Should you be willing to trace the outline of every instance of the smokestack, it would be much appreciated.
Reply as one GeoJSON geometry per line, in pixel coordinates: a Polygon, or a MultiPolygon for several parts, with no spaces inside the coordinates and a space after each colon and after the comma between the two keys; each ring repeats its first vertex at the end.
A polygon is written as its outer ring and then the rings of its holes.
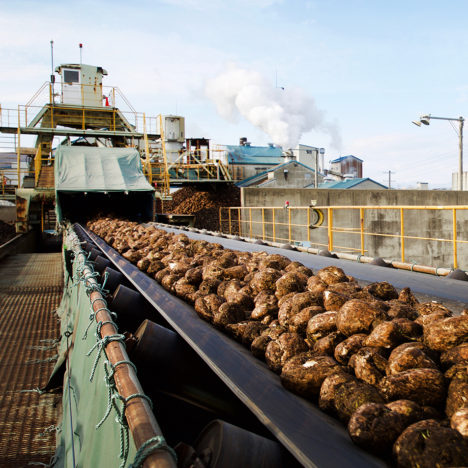
{"type": "Polygon", "coordinates": [[[284,158],[284,162],[289,162],[295,160],[296,158],[294,154],[292,149],[288,149],[290,150],[283,151],[282,156],[284,158]]]}
{"type": "Polygon", "coordinates": [[[241,146],[245,146],[247,142],[247,138],[245,137],[241,137],[239,141],[239,145],[241,146]]]}

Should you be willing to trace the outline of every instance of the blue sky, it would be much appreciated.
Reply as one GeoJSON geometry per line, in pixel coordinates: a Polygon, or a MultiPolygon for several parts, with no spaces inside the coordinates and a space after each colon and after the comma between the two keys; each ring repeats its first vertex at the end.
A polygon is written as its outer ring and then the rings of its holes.
{"type": "Polygon", "coordinates": [[[388,180],[383,171],[394,170],[393,179],[397,187],[410,187],[421,181],[429,182],[430,188],[451,186],[451,173],[458,169],[458,136],[448,122],[432,121],[430,126],[418,128],[410,122],[425,113],[447,117],[468,116],[468,36],[466,32],[468,2],[457,0],[443,3],[439,1],[323,0],[240,0],[233,2],[216,0],[102,1],[59,2],[55,1],[0,1],[0,103],[4,109],[26,103],[50,74],[50,39],[54,40],[55,64],[79,62],[78,43],[84,43],[83,62],[102,66],[110,72],[104,84],[119,86],[136,109],[150,115],[177,113],[185,116],[187,136],[204,136],[219,144],[235,144],[242,135],[255,144],[264,145],[272,139],[241,116],[226,121],[205,93],[206,83],[232,65],[259,73],[272,83],[289,90],[299,88],[315,101],[316,107],[324,112],[324,118],[336,127],[342,144],[333,148],[330,134],[319,127],[302,134],[301,143],[326,148],[326,160],[345,154],[353,154],[364,160],[364,175],[380,182],[388,180]]]}

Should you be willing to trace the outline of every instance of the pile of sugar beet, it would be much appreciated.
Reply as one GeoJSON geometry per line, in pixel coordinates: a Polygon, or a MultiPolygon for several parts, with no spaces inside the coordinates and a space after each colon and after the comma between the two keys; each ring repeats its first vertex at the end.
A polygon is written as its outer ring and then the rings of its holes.
{"type": "Polygon", "coordinates": [[[126,221],[104,218],[88,223],[88,227],[129,260],[155,279],[167,290],[193,305],[198,315],[245,345],[273,371],[279,374],[284,387],[314,403],[346,424],[353,443],[387,459],[392,455],[399,467],[424,467],[468,466],[468,309],[456,316],[442,304],[435,302],[420,303],[408,287],[398,291],[388,282],[376,282],[363,287],[337,267],[332,266],[313,272],[303,265],[277,254],[228,250],[216,243],[190,239],[184,234],[176,234],[126,221]]]}

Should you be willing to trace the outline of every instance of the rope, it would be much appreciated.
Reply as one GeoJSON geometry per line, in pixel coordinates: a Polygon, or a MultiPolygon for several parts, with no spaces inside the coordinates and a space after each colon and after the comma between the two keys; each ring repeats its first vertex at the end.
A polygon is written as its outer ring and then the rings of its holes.
{"type": "Polygon", "coordinates": [[[107,324],[111,324],[115,327],[116,331],[118,328],[116,323],[112,320],[108,320],[104,321],[99,321],[97,325],[97,333],[99,337],[101,334],[101,330],[103,325],[107,324]]]}
{"type": "Polygon", "coordinates": [[[46,391],[39,388],[39,387],[35,387],[37,388],[31,389],[20,390],[19,393],[39,393],[37,394],[41,395],[47,392],[46,391]]]}
{"type": "Polygon", "coordinates": [[[101,354],[102,350],[112,341],[122,341],[122,344],[124,344],[123,341],[125,338],[125,336],[121,334],[113,334],[115,335],[110,335],[103,338],[99,339],[96,343],[88,352],[85,356],[90,356],[93,351],[97,348],[98,352],[93,365],[89,380],[92,382],[101,354]]]}
{"type": "Polygon", "coordinates": [[[134,363],[128,360],[123,360],[115,363],[112,367],[112,372],[111,377],[113,377],[115,373],[116,367],[122,364],[126,364],[130,365],[133,369],[135,373],[137,373],[137,369],[134,363]]]}
{"type": "Polygon", "coordinates": [[[141,398],[145,399],[148,403],[151,409],[153,409],[153,404],[151,400],[147,395],[141,393],[137,393],[135,394],[130,395],[126,398],[124,400],[123,398],[125,409],[128,402],[135,398],[141,398]]]}
{"type": "Polygon", "coordinates": [[[105,271],[104,274],[104,276],[102,280],[102,291],[106,291],[106,294],[108,291],[104,289],[108,279],[109,275],[107,271],[105,271]]]}
{"type": "MultiPolygon", "coordinates": [[[[71,441],[72,455],[73,467],[75,468],[76,466],[75,452],[74,441],[73,416],[71,401],[71,378],[70,373],[71,371],[69,359],[69,353],[66,353],[66,368],[67,374],[68,396],[69,409],[71,436],[71,441]]],[[[67,344],[67,349],[69,349],[69,337],[73,335],[68,329],[64,334],[66,338],[67,344]]]]}
{"type": "Polygon", "coordinates": [[[93,311],[89,316],[89,320],[90,320],[88,324],[82,337],[82,340],[86,340],[87,338],[88,333],[89,329],[94,322],[95,317],[95,313],[93,311]]]}
{"type": "MultiPolygon", "coordinates": [[[[124,406],[123,411],[125,411],[126,405],[130,400],[134,398],[139,397],[146,399],[152,410],[152,402],[148,396],[144,394],[133,394],[126,398],[123,398],[119,393],[113,394],[113,392],[117,392],[115,385],[114,375],[115,375],[116,368],[118,365],[125,364],[131,365],[136,371],[136,366],[132,362],[126,360],[118,361],[114,366],[108,361],[104,361],[104,369],[105,375],[104,379],[106,383],[108,390],[108,405],[106,411],[104,415],[101,419],[96,426],[96,430],[103,424],[109,415],[113,406],[115,406],[115,400],[119,399],[123,402],[124,406]],[[107,370],[110,366],[111,371],[107,370]]],[[[117,406],[116,408],[119,415],[119,412],[117,406]]]]}
{"type": "Polygon", "coordinates": [[[57,361],[59,355],[57,354],[45,359],[38,359],[26,361],[25,364],[37,364],[48,363],[57,361]]]}
{"type": "MultiPolygon", "coordinates": [[[[120,426],[120,452],[119,456],[122,461],[120,468],[123,468],[126,464],[128,458],[129,448],[129,433],[128,424],[125,416],[125,412],[128,402],[136,398],[142,398],[146,400],[152,409],[152,401],[147,395],[140,393],[133,394],[125,398],[119,394],[116,388],[114,377],[117,366],[124,364],[132,366],[136,370],[135,364],[127,360],[118,361],[114,366],[107,359],[104,363],[104,371],[105,375],[104,379],[108,390],[108,403],[105,413],[99,422],[95,426],[97,430],[102,426],[109,416],[113,407],[117,414],[116,421],[120,426]],[[122,408],[119,408],[118,401],[122,403],[122,408]]],[[[149,455],[145,455],[143,459],[149,455]]]]}
{"type": "Polygon", "coordinates": [[[29,346],[28,348],[32,350],[45,351],[52,350],[56,348],[57,346],[57,344],[52,344],[54,345],[44,346],[29,346]]]}
{"type": "Polygon", "coordinates": [[[60,343],[60,339],[40,339],[39,342],[52,344],[57,345],[60,343]]]}
{"type": "Polygon", "coordinates": [[[140,447],[135,455],[134,461],[130,464],[128,468],[141,468],[146,458],[157,450],[164,450],[171,454],[174,460],[177,465],[177,457],[176,453],[173,448],[169,446],[163,436],[158,435],[149,439],[144,443],[140,447]]]}
{"type": "Polygon", "coordinates": [[[108,390],[108,402],[106,410],[104,415],[98,423],[97,422],[96,429],[98,429],[103,424],[109,415],[111,411],[113,402],[112,397],[112,391],[115,390],[115,382],[111,381],[112,377],[108,372],[108,365],[112,367],[109,361],[104,361],[104,369],[105,375],[104,379],[106,383],[108,390]]]}

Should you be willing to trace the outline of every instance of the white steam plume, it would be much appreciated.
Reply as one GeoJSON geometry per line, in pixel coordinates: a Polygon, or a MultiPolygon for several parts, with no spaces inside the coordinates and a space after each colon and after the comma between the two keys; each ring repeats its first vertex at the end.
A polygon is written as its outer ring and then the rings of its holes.
{"type": "Polygon", "coordinates": [[[270,136],[272,142],[287,149],[296,147],[300,141],[302,134],[313,129],[321,130],[331,135],[331,145],[340,150],[341,145],[339,133],[336,123],[325,122],[324,112],[316,107],[315,101],[300,88],[276,88],[258,72],[229,65],[228,70],[209,80],[206,86],[206,94],[215,104],[220,115],[227,119],[231,119],[237,114],[241,115],[270,136]]]}

